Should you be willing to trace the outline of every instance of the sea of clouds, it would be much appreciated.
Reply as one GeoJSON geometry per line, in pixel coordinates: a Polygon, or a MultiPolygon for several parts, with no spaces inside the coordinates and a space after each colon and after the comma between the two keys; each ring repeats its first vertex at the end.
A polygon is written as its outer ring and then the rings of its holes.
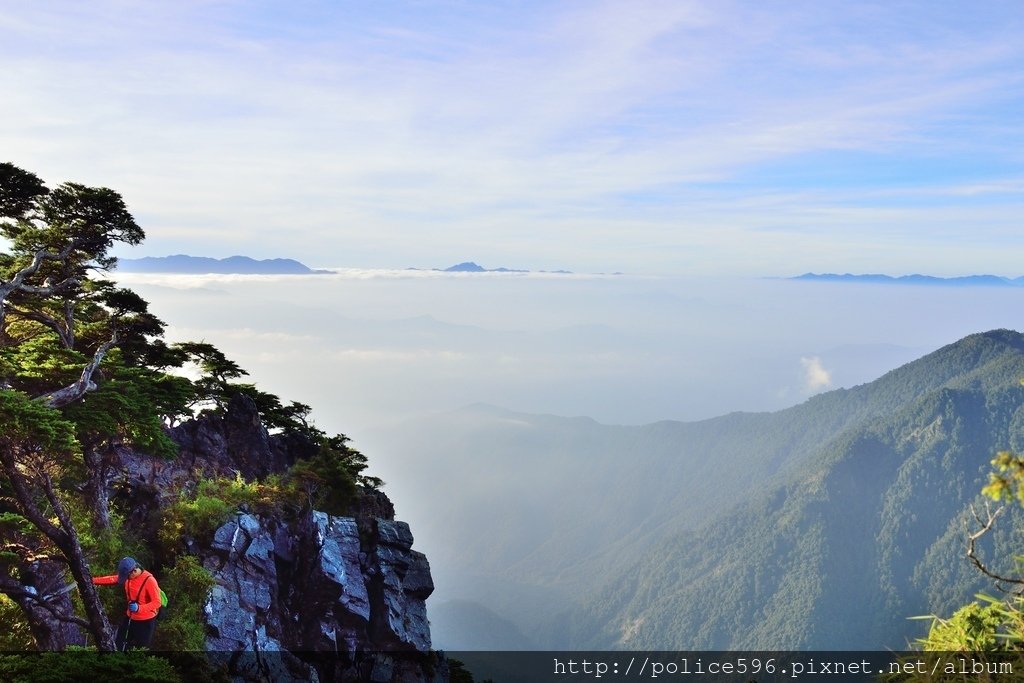
{"type": "Polygon", "coordinates": [[[482,402],[522,411],[588,416],[607,423],[634,424],[666,419],[695,420],[735,410],[773,410],[797,403],[818,392],[869,381],[893,368],[970,333],[1018,325],[1024,292],[1018,289],[933,287],[802,282],[780,279],[728,279],[591,274],[527,273],[448,273],[426,270],[345,269],[321,275],[182,275],[119,273],[115,278],[143,294],[167,325],[171,340],[200,339],[214,343],[249,371],[261,388],[314,405],[317,424],[358,437],[361,430],[422,413],[482,402]]]}

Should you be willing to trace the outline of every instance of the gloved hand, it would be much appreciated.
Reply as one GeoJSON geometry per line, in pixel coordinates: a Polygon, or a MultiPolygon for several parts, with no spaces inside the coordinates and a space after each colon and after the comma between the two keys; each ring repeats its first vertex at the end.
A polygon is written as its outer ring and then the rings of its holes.
{"type": "Polygon", "coordinates": [[[134,613],[138,612],[139,608],[139,604],[134,601],[130,601],[128,605],[128,608],[130,612],[134,613]]]}

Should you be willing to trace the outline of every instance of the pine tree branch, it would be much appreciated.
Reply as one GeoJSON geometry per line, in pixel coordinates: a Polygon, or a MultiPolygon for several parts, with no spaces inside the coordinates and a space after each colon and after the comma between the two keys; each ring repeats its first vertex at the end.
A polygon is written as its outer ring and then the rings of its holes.
{"type": "Polygon", "coordinates": [[[90,379],[111,347],[119,341],[116,329],[111,338],[98,349],[91,360],[83,370],[79,379],[73,384],[34,398],[52,409],[62,407],[80,399],[88,392],[94,390],[97,385],[90,379]]]}
{"type": "Polygon", "coordinates": [[[74,278],[68,278],[57,284],[45,285],[41,287],[26,284],[25,280],[37,273],[44,261],[49,260],[63,261],[68,258],[73,251],[81,245],[81,240],[75,239],[70,242],[59,252],[55,253],[45,249],[37,250],[34,254],[31,262],[19,271],[8,281],[0,281],[0,328],[3,324],[5,313],[4,307],[7,297],[16,290],[38,295],[50,295],[57,292],[71,284],[78,281],[74,278]]]}
{"type": "Polygon", "coordinates": [[[59,337],[63,346],[67,349],[73,348],[73,334],[66,325],[56,318],[40,311],[25,310],[12,304],[8,304],[9,315],[10,314],[26,320],[30,320],[41,324],[53,330],[59,337]]]}
{"type": "Polygon", "coordinates": [[[66,532],[54,524],[47,515],[43,513],[35,503],[35,497],[31,491],[12,451],[6,448],[0,448],[0,464],[6,475],[17,500],[17,506],[22,515],[52,541],[58,548],[66,546],[69,539],[66,532]]]}

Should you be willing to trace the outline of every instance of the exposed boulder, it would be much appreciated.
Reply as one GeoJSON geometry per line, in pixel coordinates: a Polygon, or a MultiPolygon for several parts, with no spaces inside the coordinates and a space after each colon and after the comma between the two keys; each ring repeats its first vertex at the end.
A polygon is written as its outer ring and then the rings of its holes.
{"type": "Polygon", "coordinates": [[[290,653],[280,638],[283,632],[282,617],[285,612],[278,599],[279,580],[277,572],[274,540],[269,530],[254,516],[240,513],[236,518],[217,529],[203,564],[212,574],[216,583],[203,610],[208,628],[207,649],[225,658],[224,662],[239,680],[307,681],[316,679],[315,670],[290,653]]]}
{"type": "Polygon", "coordinates": [[[366,535],[372,544],[366,553],[367,561],[364,569],[369,579],[373,607],[371,636],[375,641],[396,649],[429,650],[431,644],[425,602],[434,589],[428,563],[424,554],[411,550],[413,537],[407,523],[389,520],[374,519],[367,525],[372,532],[366,535]]]}
{"type": "Polygon", "coordinates": [[[210,630],[207,649],[236,656],[228,661],[231,672],[241,680],[255,680],[253,674],[267,675],[270,661],[290,675],[309,676],[303,667],[345,680],[408,681],[436,681],[436,656],[431,653],[425,601],[433,589],[426,557],[411,549],[413,537],[406,523],[377,519],[364,521],[362,528],[355,518],[331,516],[314,510],[306,518],[285,523],[244,514],[218,528],[202,562],[217,581],[204,610],[210,630]],[[271,658],[256,656],[260,653],[279,653],[271,658]]]}

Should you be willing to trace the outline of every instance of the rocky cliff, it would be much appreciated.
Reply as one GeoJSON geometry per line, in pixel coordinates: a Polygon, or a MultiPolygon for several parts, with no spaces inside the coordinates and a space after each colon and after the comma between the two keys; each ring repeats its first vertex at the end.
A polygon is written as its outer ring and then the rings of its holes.
{"type": "MultiPolygon", "coordinates": [[[[238,680],[421,682],[447,681],[447,664],[442,655],[432,652],[425,601],[434,589],[426,556],[412,549],[413,536],[407,523],[394,520],[394,508],[383,492],[364,490],[355,503],[350,516],[333,516],[314,510],[298,515],[273,517],[241,509],[208,539],[185,538],[186,547],[212,575],[215,583],[204,608],[207,651],[238,680]]],[[[110,483],[137,526],[151,525],[156,513],[204,477],[240,475],[247,480],[281,472],[313,451],[310,443],[294,437],[267,434],[252,400],[237,395],[223,415],[204,416],[175,427],[170,433],[181,449],[175,460],[164,460],[126,450],[120,450],[110,483]]]]}

